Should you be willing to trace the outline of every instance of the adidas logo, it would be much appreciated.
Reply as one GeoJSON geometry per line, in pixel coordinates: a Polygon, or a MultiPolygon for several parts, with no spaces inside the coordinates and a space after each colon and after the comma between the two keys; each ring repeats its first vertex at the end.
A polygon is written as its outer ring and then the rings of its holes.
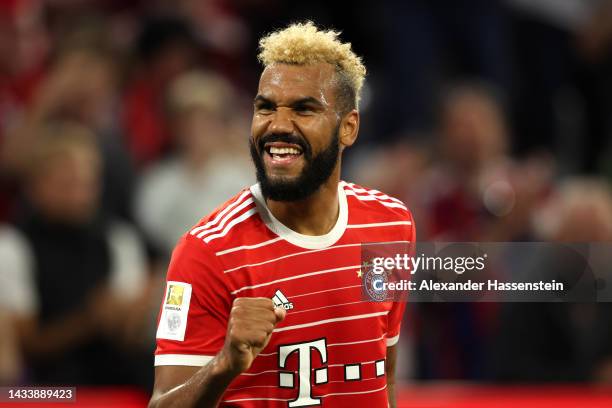
{"type": "Polygon", "coordinates": [[[283,293],[279,290],[277,290],[272,298],[273,301],[276,307],[282,307],[287,310],[293,309],[293,303],[288,300],[283,293]]]}

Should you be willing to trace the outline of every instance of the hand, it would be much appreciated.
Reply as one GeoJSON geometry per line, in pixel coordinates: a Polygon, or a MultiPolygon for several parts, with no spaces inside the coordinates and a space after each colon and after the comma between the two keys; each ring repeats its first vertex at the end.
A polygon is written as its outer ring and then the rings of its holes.
{"type": "Polygon", "coordinates": [[[235,298],[230,314],[225,342],[219,357],[229,372],[237,375],[249,369],[252,363],[259,353],[266,347],[277,324],[284,320],[286,313],[285,309],[275,307],[271,299],[265,298],[245,298],[235,298]]]}

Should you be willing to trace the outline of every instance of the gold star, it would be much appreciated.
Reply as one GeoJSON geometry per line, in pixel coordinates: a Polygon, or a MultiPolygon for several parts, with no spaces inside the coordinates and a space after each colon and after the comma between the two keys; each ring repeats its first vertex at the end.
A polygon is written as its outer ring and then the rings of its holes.
{"type": "Polygon", "coordinates": [[[361,278],[363,274],[361,270],[362,269],[356,271],[358,279],[359,278],[361,278]]]}

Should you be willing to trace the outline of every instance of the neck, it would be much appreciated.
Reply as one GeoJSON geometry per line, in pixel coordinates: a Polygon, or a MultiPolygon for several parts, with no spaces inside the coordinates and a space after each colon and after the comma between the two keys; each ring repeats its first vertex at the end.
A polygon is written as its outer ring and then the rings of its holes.
{"type": "Polygon", "coordinates": [[[337,221],[339,214],[339,205],[338,192],[339,172],[338,167],[326,182],[313,194],[304,200],[292,202],[283,202],[266,199],[266,204],[271,212],[279,221],[292,230],[301,234],[314,236],[327,234],[333,228],[337,221]]]}

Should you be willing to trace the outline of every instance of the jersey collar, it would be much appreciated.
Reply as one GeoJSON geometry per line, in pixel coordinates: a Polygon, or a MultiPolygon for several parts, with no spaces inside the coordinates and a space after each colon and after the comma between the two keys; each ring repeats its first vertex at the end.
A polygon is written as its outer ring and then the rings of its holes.
{"type": "Polygon", "coordinates": [[[339,213],[338,218],[335,225],[327,234],[314,236],[301,234],[292,230],[276,219],[267,206],[261,190],[259,182],[249,188],[254,197],[259,214],[266,225],[270,230],[285,240],[296,246],[308,249],[319,249],[328,247],[336,243],[342,236],[346,230],[348,219],[348,206],[342,180],[338,185],[339,213]]]}

